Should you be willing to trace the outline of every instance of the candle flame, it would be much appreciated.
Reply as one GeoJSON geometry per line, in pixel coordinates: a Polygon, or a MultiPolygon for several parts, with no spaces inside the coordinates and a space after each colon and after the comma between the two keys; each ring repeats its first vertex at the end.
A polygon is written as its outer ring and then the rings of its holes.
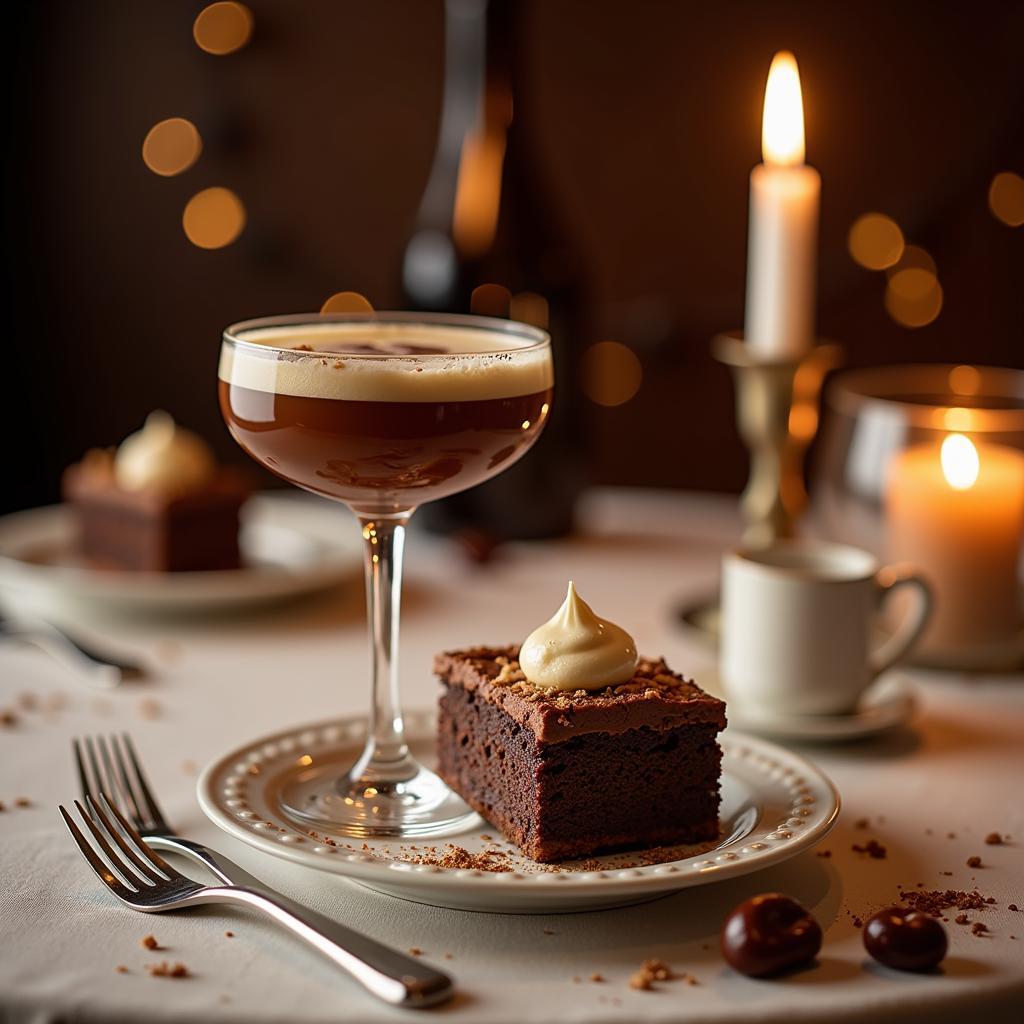
{"type": "Polygon", "coordinates": [[[951,434],[944,439],[941,448],[941,464],[943,473],[950,486],[956,490],[968,490],[976,483],[980,469],[980,462],[977,449],[970,439],[961,434],[951,434]]]}
{"type": "Polygon", "coordinates": [[[802,94],[798,67],[794,55],[787,51],[780,51],[773,59],[769,73],[765,93],[762,129],[762,153],[765,164],[788,166],[803,164],[805,157],[805,145],[802,94]]]}

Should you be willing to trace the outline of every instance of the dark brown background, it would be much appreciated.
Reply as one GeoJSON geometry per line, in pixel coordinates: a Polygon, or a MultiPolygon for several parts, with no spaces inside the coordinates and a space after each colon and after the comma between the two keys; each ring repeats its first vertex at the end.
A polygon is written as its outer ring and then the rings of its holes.
{"type": "MultiPolygon", "coordinates": [[[[744,478],[744,455],[732,427],[732,394],[727,373],[708,356],[708,337],[742,322],[748,170],[759,158],[761,100],[772,52],[791,47],[801,62],[809,157],[824,176],[819,326],[848,347],[850,364],[948,359],[1021,366],[1024,316],[1024,228],[1008,229],[987,210],[987,187],[997,170],[1024,171],[1024,5],[1017,3],[694,3],[530,0],[523,2],[531,93],[516,115],[528,120],[542,179],[588,257],[594,341],[609,337],[634,346],[643,361],[646,379],[637,399],[615,410],[592,410],[593,474],[596,480],[736,490],[744,478]],[[899,327],[883,311],[884,276],[860,269],[847,254],[846,233],[859,213],[883,210],[935,256],[946,302],[938,321],[918,331],[899,327]]],[[[250,0],[257,30],[248,48],[228,57],[207,56],[192,42],[191,23],[203,4],[177,0],[42,0],[19,6],[8,40],[9,153],[6,168],[8,324],[5,509],[55,499],[59,471],[90,445],[116,443],[158,405],[212,439],[223,457],[239,458],[220,422],[214,390],[219,330],[230,321],[255,315],[315,309],[335,290],[357,289],[383,309],[398,301],[398,265],[431,161],[440,100],[443,33],[439,1],[250,0]],[[233,188],[246,204],[250,223],[239,242],[220,251],[199,251],[182,234],[180,213],[191,194],[212,184],[233,188]],[[177,114],[194,120],[207,143],[201,161],[178,178],[157,178],[141,162],[140,143],[154,122],[177,114]]],[[[575,367],[560,367],[560,387],[575,386],[575,367]]]]}

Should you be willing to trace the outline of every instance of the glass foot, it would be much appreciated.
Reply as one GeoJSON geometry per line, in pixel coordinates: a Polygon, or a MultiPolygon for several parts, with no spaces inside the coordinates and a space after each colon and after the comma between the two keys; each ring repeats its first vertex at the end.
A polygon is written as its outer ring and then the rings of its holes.
{"type": "Polygon", "coordinates": [[[325,762],[291,776],[283,781],[281,799],[285,812],[299,823],[330,835],[358,838],[403,838],[451,835],[480,823],[480,817],[433,772],[410,760],[401,781],[391,782],[378,779],[370,783],[353,779],[351,764],[325,762]]]}

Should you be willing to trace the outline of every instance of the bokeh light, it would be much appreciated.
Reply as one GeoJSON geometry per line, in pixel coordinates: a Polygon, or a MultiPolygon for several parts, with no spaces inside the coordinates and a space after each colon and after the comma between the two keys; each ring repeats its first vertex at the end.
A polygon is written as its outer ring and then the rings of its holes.
{"type": "Polygon", "coordinates": [[[343,291],[332,294],[323,304],[320,313],[369,313],[374,311],[374,307],[367,298],[358,292],[350,291],[343,291]]]}
{"type": "Polygon", "coordinates": [[[511,294],[508,288],[496,283],[485,283],[473,289],[470,298],[470,311],[474,314],[495,317],[508,317],[511,304],[511,294]]]}
{"type": "Polygon", "coordinates": [[[887,269],[887,274],[890,278],[902,270],[913,269],[919,269],[927,271],[933,276],[937,276],[937,266],[932,256],[922,247],[915,245],[906,245],[899,259],[894,265],[887,269]]]}
{"type": "Polygon", "coordinates": [[[584,392],[589,399],[596,404],[607,407],[620,406],[634,397],[640,389],[643,377],[642,365],[636,354],[626,345],[613,341],[603,341],[590,346],[584,354],[582,367],[584,392]]]}
{"type": "Polygon", "coordinates": [[[932,323],[941,312],[943,301],[943,291],[936,277],[922,268],[910,268],[896,272],[887,283],[884,302],[886,310],[893,319],[902,326],[910,328],[920,328],[932,323]]]}
{"type": "Polygon", "coordinates": [[[1024,225],[1024,178],[1012,172],[1002,172],[995,175],[990,186],[988,199],[990,208],[995,217],[1007,225],[1014,227],[1024,225]]]}
{"type": "Polygon", "coordinates": [[[183,214],[183,228],[188,239],[199,248],[214,249],[225,247],[237,239],[245,227],[246,215],[244,205],[236,194],[227,188],[213,187],[199,192],[188,201],[183,214]]]}
{"type": "Polygon", "coordinates": [[[852,259],[869,270],[883,270],[896,264],[903,254],[905,243],[901,228],[889,217],[880,213],[871,212],[863,215],[854,222],[848,234],[848,246],[852,259]]]}
{"type": "Polygon", "coordinates": [[[248,7],[238,2],[228,2],[216,2],[203,9],[196,18],[193,27],[193,34],[196,44],[205,52],[215,55],[226,55],[237,51],[247,44],[252,34],[253,26],[253,17],[248,7]]]}
{"type": "Polygon", "coordinates": [[[142,148],[142,157],[147,167],[156,174],[163,176],[172,176],[182,173],[195,163],[202,151],[202,142],[200,134],[193,123],[184,118],[174,117],[159,122],[150,129],[145,138],[142,148]]]}
{"type": "Polygon", "coordinates": [[[549,308],[547,300],[540,294],[533,292],[526,291],[518,293],[512,297],[509,314],[512,319],[546,330],[549,324],[549,308]]]}
{"type": "Polygon", "coordinates": [[[955,394],[968,396],[977,394],[981,387],[981,373],[976,367],[969,365],[959,365],[950,370],[949,377],[949,384],[951,391],[955,394]]]}

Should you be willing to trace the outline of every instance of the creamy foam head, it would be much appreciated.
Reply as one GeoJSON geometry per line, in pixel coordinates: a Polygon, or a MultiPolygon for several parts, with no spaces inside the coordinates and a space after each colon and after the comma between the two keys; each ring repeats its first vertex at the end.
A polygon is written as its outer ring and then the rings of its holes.
{"type": "Polygon", "coordinates": [[[443,324],[361,322],[320,323],[240,329],[236,335],[243,344],[223,346],[219,369],[220,380],[248,389],[293,396],[364,401],[430,402],[483,400],[536,394],[553,386],[550,349],[514,334],[443,324]]]}

